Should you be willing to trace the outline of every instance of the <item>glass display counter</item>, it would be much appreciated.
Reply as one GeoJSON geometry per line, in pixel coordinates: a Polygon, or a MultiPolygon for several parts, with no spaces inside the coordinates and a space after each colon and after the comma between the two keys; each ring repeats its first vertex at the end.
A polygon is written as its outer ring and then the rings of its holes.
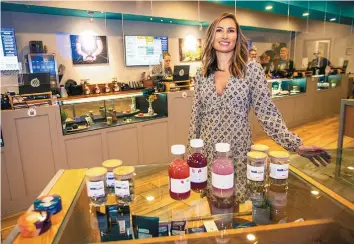
{"type": "Polygon", "coordinates": [[[233,196],[223,200],[213,197],[206,196],[202,193],[192,192],[188,199],[181,201],[174,200],[169,196],[168,175],[168,164],[137,166],[135,170],[135,201],[129,205],[117,205],[116,201],[114,196],[108,196],[107,204],[100,207],[90,206],[87,194],[85,176],[85,169],[65,170],[55,182],[48,194],[57,194],[62,195],[63,203],[63,210],[52,217],[54,222],[51,230],[35,238],[24,238],[19,235],[12,234],[18,243],[38,243],[42,240],[55,243],[98,243],[110,241],[121,243],[135,238],[132,220],[132,215],[155,218],[155,224],[160,227],[157,231],[166,237],[160,237],[145,239],[143,243],[203,243],[203,241],[212,241],[206,243],[254,243],[261,240],[265,243],[304,243],[331,243],[335,239],[337,244],[353,243],[354,219],[354,207],[333,192],[324,187],[319,187],[316,182],[306,180],[301,173],[291,171],[286,185],[268,185],[266,193],[267,204],[263,206],[253,205],[251,201],[240,204],[235,203],[233,196]],[[171,233],[179,233],[173,237],[171,233]]]}
{"type": "Polygon", "coordinates": [[[307,84],[306,77],[302,78],[286,79],[272,79],[267,82],[271,82],[272,86],[272,98],[273,98],[296,95],[305,93],[307,84]]]}
{"type": "Polygon", "coordinates": [[[61,101],[59,102],[61,119],[63,127],[63,134],[65,135],[106,128],[110,127],[142,122],[144,121],[167,117],[168,116],[167,99],[167,93],[156,94],[156,100],[151,103],[152,110],[149,111],[150,104],[141,93],[129,93],[126,94],[91,97],[76,98],[61,101]]]}
{"type": "Polygon", "coordinates": [[[333,75],[318,75],[313,77],[318,77],[317,84],[317,90],[325,90],[333,88],[340,87],[341,83],[342,75],[340,74],[337,74],[333,75]]]}

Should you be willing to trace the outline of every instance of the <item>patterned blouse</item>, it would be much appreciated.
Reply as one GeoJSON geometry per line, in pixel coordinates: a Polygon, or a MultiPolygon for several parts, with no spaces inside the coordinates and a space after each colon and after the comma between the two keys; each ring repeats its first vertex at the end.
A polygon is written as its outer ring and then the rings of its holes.
{"type": "MultiPolygon", "coordinates": [[[[250,61],[247,65],[247,71],[244,79],[236,78],[231,75],[222,94],[218,96],[215,85],[215,75],[212,74],[205,78],[199,71],[196,77],[195,91],[191,118],[189,135],[190,139],[196,138],[200,138],[204,140],[204,153],[207,157],[209,166],[216,155],[215,148],[215,144],[220,142],[229,143],[231,147],[230,156],[233,160],[235,171],[235,196],[237,202],[243,202],[248,199],[249,195],[246,185],[247,179],[246,175],[247,167],[247,152],[249,152],[252,144],[250,124],[248,118],[251,105],[253,107],[258,120],[267,134],[281,146],[290,151],[295,151],[302,143],[302,139],[289,131],[284,122],[281,115],[272,100],[263,69],[260,64],[250,61]]],[[[209,175],[208,179],[211,181],[211,171],[209,167],[209,175]]]]}

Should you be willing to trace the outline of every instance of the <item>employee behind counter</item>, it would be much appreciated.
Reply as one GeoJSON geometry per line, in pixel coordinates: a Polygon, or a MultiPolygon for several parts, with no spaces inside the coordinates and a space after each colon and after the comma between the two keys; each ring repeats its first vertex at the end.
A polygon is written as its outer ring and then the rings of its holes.
{"type": "Polygon", "coordinates": [[[158,65],[153,66],[152,73],[152,75],[161,75],[163,76],[163,80],[172,80],[173,78],[173,71],[171,65],[171,56],[168,52],[164,52],[163,55],[163,63],[158,65]]]}

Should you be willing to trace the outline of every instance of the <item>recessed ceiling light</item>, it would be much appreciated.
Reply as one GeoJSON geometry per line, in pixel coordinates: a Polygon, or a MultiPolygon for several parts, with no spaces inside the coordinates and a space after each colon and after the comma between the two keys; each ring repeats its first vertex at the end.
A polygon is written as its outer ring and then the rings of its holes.
{"type": "Polygon", "coordinates": [[[169,22],[172,23],[172,21],[169,22]]]}
{"type": "Polygon", "coordinates": [[[270,10],[274,7],[271,5],[269,5],[265,7],[266,10],[270,10]]]}
{"type": "Polygon", "coordinates": [[[102,10],[101,13],[104,13],[102,10]]]}
{"type": "Polygon", "coordinates": [[[312,193],[311,194],[315,195],[319,195],[319,191],[315,190],[314,190],[310,192],[312,193]]]}
{"type": "Polygon", "coordinates": [[[161,22],[163,22],[163,19],[161,19],[161,22]]]}
{"type": "Polygon", "coordinates": [[[352,166],[351,166],[346,167],[350,170],[354,170],[354,167],[352,166]]]}
{"type": "Polygon", "coordinates": [[[253,241],[257,238],[252,234],[248,234],[247,237],[248,240],[253,241]]]}
{"type": "Polygon", "coordinates": [[[149,201],[153,201],[154,199],[154,197],[152,196],[148,196],[145,198],[149,201]]]}
{"type": "Polygon", "coordinates": [[[331,18],[330,21],[336,21],[336,18],[331,18]]]}
{"type": "Polygon", "coordinates": [[[150,18],[150,20],[153,20],[153,18],[150,18]]]}
{"type": "Polygon", "coordinates": [[[309,14],[310,13],[307,12],[303,13],[303,16],[309,16],[309,14]]]}

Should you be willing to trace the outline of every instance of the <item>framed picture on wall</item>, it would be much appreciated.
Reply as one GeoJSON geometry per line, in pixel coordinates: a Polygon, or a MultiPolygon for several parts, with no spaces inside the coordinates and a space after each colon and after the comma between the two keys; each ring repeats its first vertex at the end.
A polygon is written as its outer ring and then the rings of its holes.
{"type": "Polygon", "coordinates": [[[192,36],[188,36],[185,38],[180,38],[179,41],[179,48],[180,62],[186,62],[201,61],[202,52],[201,39],[198,39],[192,36]]]}
{"type": "Polygon", "coordinates": [[[85,64],[108,64],[109,62],[107,43],[106,36],[82,35],[70,35],[70,39],[72,55],[72,60],[74,65],[85,64]]]}

